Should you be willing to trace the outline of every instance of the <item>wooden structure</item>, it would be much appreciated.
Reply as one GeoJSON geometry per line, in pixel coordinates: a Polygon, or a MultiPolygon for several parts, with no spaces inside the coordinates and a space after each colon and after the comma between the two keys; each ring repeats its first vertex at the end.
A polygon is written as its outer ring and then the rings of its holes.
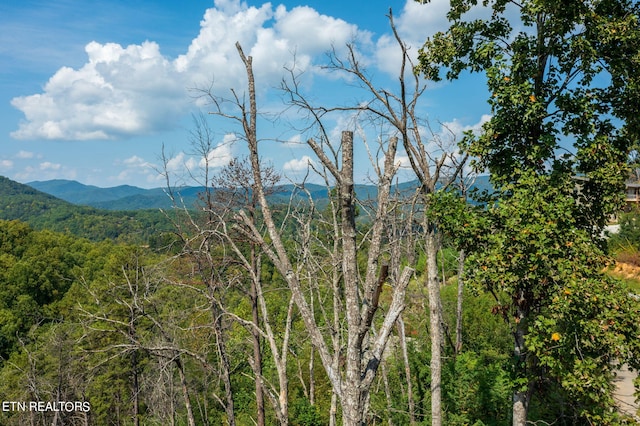
{"type": "Polygon", "coordinates": [[[627,182],[625,191],[626,209],[628,211],[632,210],[636,210],[640,208],[640,183],[634,182],[635,183],[627,182]]]}

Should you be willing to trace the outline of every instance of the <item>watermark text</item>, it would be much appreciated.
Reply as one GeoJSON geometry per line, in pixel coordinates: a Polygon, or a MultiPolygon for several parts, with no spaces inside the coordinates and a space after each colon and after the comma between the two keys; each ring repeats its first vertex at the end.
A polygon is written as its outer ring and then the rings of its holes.
{"type": "Polygon", "coordinates": [[[91,404],[87,401],[2,401],[0,408],[1,412],[89,412],[91,409],[91,404]]]}

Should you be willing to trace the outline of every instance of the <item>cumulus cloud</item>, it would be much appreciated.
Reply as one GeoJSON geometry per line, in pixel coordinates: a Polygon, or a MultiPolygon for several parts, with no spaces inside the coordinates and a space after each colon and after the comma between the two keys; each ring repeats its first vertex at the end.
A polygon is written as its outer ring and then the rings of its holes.
{"type": "Polygon", "coordinates": [[[179,153],[172,157],[167,160],[165,166],[167,172],[172,173],[177,173],[181,174],[187,169],[191,170],[197,167],[198,163],[195,159],[189,156],[183,152],[179,152],[179,153]]]}
{"type": "Polygon", "coordinates": [[[160,53],[159,46],[151,42],[124,47],[113,43],[102,44],[92,41],[85,48],[89,61],[79,69],[63,67],[54,74],[45,85],[43,93],[14,98],[11,102],[13,106],[23,112],[26,119],[11,136],[17,139],[56,139],[77,140],[108,139],[143,134],[164,127],[178,117],[178,111],[184,106],[175,100],[184,97],[183,88],[170,64],[160,53]]]}
{"type": "Polygon", "coordinates": [[[473,133],[478,134],[482,131],[482,126],[490,120],[492,116],[488,114],[483,114],[480,118],[478,122],[468,125],[462,124],[458,119],[443,123],[441,133],[441,135],[446,136],[453,137],[459,141],[462,137],[463,133],[468,131],[472,131],[473,133]]]}
{"type": "MultiPolygon", "coordinates": [[[[433,0],[426,4],[422,4],[418,2],[409,0],[394,21],[398,33],[403,41],[409,48],[409,53],[413,61],[417,61],[418,50],[423,45],[427,38],[439,31],[443,31],[447,28],[448,22],[445,16],[450,6],[448,0],[433,0]]],[[[400,69],[401,52],[398,48],[397,42],[392,34],[385,34],[378,39],[375,54],[378,68],[393,76],[397,76],[400,69]]]]}
{"type": "Polygon", "coordinates": [[[200,167],[204,167],[207,166],[211,168],[223,167],[229,164],[233,157],[232,147],[230,143],[223,142],[210,151],[207,155],[206,158],[202,158],[199,163],[200,167]]]}
{"type": "MultiPolygon", "coordinates": [[[[417,64],[418,50],[422,47],[427,38],[446,30],[450,24],[447,19],[447,14],[450,8],[450,0],[432,0],[424,4],[413,0],[408,0],[399,14],[395,19],[395,26],[402,40],[408,46],[411,59],[417,64]]],[[[393,76],[398,76],[401,53],[398,48],[397,42],[392,34],[387,34],[380,37],[377,41],[375,54],[378,68],[393,76]]],[[[491,8],[480,4],[471,8],[465,18],[469,20],[478,19],[491,19],[491,8]]]]}
{"type": "Polygon", "coordinates": [[[0,168],[5,170],[12,169],[14,164],[13,161],[5,159],[4,160],[0,160],[0,168]]]}
{"type": "Polygon", "coordinates": [[[19,159],[30,159],[34,158],[35,154],[32,152],[22,150],[18,152],[15,157],[19,159]]]}
{"type": "Polygon", "coordinates": [[[200,24],[200,33],[192,41],[185,53],[174,59],[164,56],[158,44],[150,40],[124,47],[115,43],[100,43],[93,41],[86,45],[87,62],[79,68],[62,67],[48,80],[41,93],[13,98],[11,104],[23,113],[25,118],[11,136],[17,139],[81,140],[117,139],[151,133],[174,126],[184,113],[194,106],[187,89],[197,87],[209,87],[213,80],[213,89],[241,88],[244,83],[244,69],[235,47],[236,41],[240,42],[246,54],[253,56],[256,76],[262,87],[272,87],[281,79],[284,64],[291,66],[295,51],[296,66],[305,69],[313,66],[314,59],[333,46],[343,46],[358,34],[357,27],[342,20],[322,15],[313,9],[303,6],[288,10],[283,6],[273,7],[270,2],[256,8],[238,0],[217,0],[213,8],[207,9],[200,24]]]}
{"type": "Polygon", "coordinates": [[[311,157],[305,155],[299,159],[293,159],[286,162],[283,166],[283,170],[286,172],[294,172],[292,173],[306,172],[313,163],[311,157]]]}
{"type": "Polygon", "coordinates": [[[61,169],[62,165],[58,163],[54,163],[50,162],[46,161],[48,162],[43,162],[39,164],[39,169],[43,171],[57,171],[61,169]]]}
{"type": "MultiPolygon", "coordinates": [[[[235,155],[233,148],[233,143],[236,139],[236,135],[232,134],[226,134],[221,142],[208,152],[206,156],[195,156],[181,151],[167,159],[165,164],[163,173],[168,173],[173,180],[175,184],[181,184],[183,178],[189,181],[193,181],[193,177],[197,176],[207,167],[211,169],[219,168],[228,165],[235,155]]],[[[163,175],[159,173],[155,173],[148,176],[148,181],[158,181],[164,179],[163,175]]],[[[139,164],[145,161],[135,156],[127,160],[132,164],[139,164]]],[[[162,169],[162,167],[148,165],[149,170],[157,171],[162,169]]]]}
{"type": "Polygon", "coordinates": [[[144,168],[149,167],[152,165],[142,158],[136,155],[133,156],[128,158],[122,161],[124,162],[122,163],[129,167],[138,168],[144,168]]]}

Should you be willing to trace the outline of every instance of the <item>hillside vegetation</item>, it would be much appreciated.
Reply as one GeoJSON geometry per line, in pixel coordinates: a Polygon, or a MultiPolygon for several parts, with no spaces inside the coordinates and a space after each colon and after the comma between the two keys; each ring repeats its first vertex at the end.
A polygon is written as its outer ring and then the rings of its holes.
{"type": "Polygon", "coordinates": [[[101,241],[107,239],[131,243],[156,245],[158,239],[162,239],[162,235],[174,230],[166,214],[157,209],[128,211],[110,211],[84,206],[78,206],[9,179],[0,175],[0,219],[9,220],[16,219],[27,223],[35,229],[42,230],[46,229],[57,232],[66,233],[96,241],[101,241]]]}

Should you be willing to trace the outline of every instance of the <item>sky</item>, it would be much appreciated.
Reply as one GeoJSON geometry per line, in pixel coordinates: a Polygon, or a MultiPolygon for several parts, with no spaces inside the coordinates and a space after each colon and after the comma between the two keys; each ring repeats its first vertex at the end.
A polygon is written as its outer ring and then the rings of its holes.
{"type": "MultiPolygon", "coordinates": [[[[202,114],[212,131],[212,150],[205,154],[213,171],[247,152],[232,122],[209,115],[213,107],[202,94],[205,89],[224,97],[245,92],[246,76],[234,44],[238,41],[253,60],[260,112],[265,113],[258,126],[263,161],[282,172],[286,180],[299,181],[317,161],[303,142],[313,135],[304,132],[303,115],[285,105],[283,93],[277,88],[293,66],[300,77],[301,89],[313,102],[340,105],[359,103],[367,97],[342,75],[326,71],[327,53],[333,47],[340,55],[349,42],[356,46],[361,62],[377,86],[393,88],[397,85],[399,63],[387,16],[391,7],[397,28],[414,57],[428,36],[445,29],[448,0],[434,0],[424,6],[412,0],[372,0],[365,2],[322,0],[291,0],[270,2],[226,0],[153,1],[149,0],[11,0],[0,3],[0,175],[24,183],[38,180],[69,179],[106,188],[125,184],[148,188],[164,186],[162,155],[173,184],[190,184],[197,175],[203,158],[194,151],[195,120],[202,114]]],[[[456,83],[427,83],[420,112],[439,134],[439,122],[456,134],[479,127],[488,117],[486,88],[480,78],[468,77],[456,83]]],[[[359,130],[357,182],[366,183],[372,175],[364,140],[371,150],[377,136],[374,129],[346,114],[329,120],[330,133],[339,139],[340,130],[359,130]]],[[[407,160],[400,151],[397,160],[402,163],[407,160]]]]}

